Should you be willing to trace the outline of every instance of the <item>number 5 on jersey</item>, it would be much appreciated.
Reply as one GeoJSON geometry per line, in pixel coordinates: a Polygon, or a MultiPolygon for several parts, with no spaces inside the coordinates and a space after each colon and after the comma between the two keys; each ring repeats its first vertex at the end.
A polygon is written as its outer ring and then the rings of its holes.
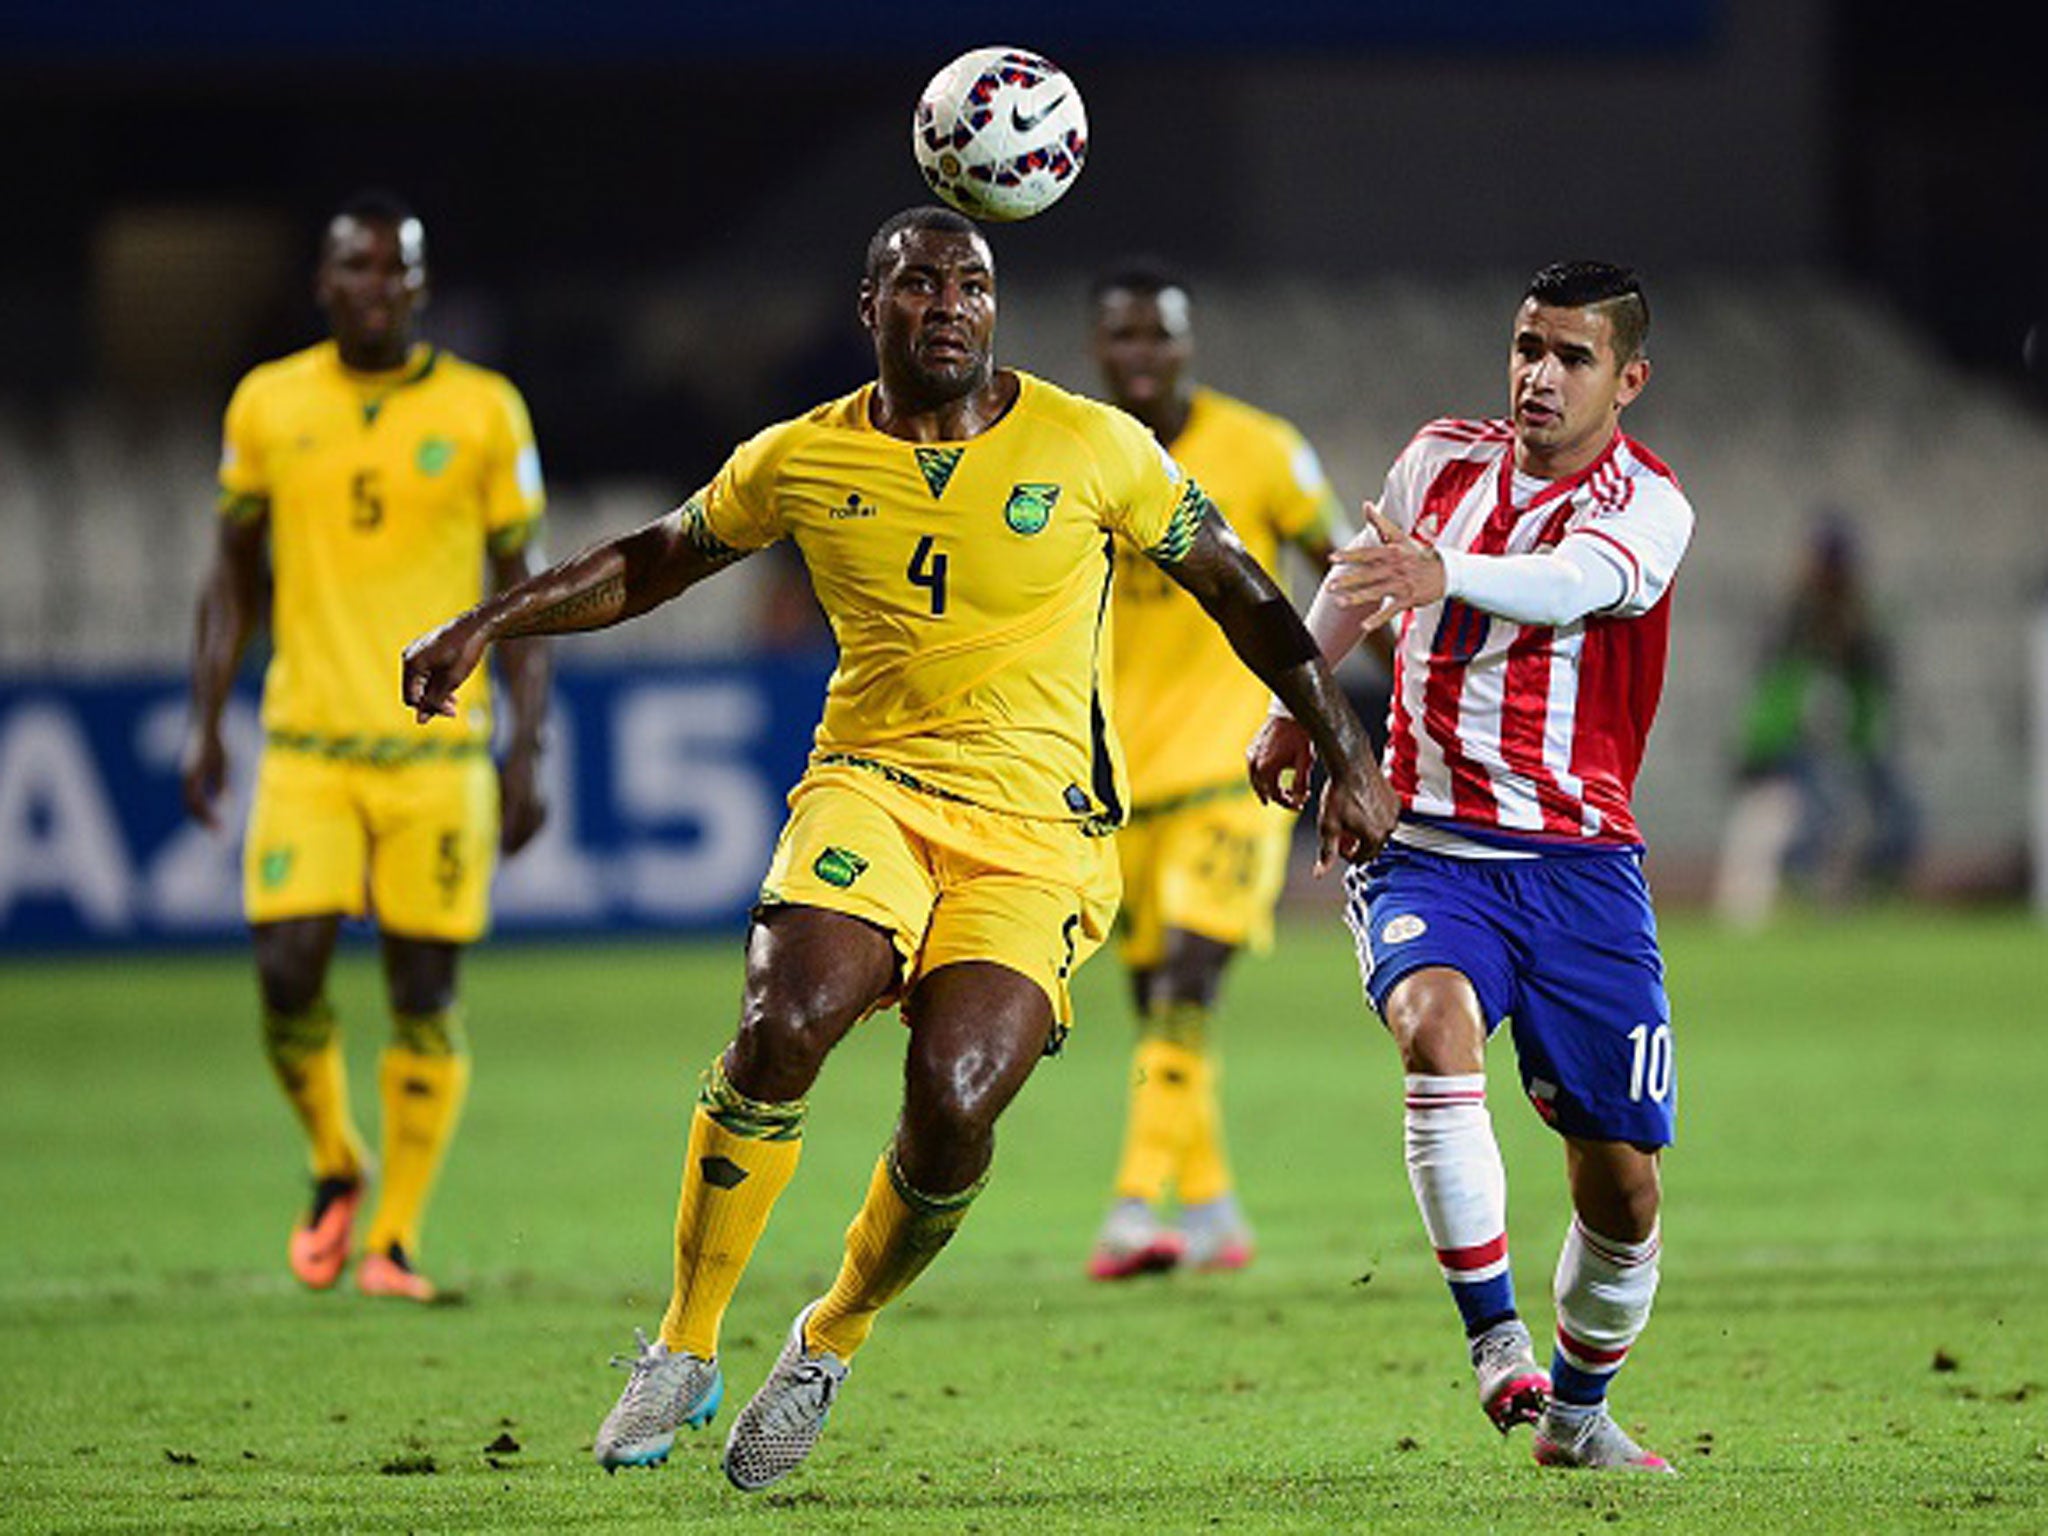
{"type": "Polygon", "coordinates": [[[373,530],[381,526],[384,513],[384,500],[380,472],[375,469],[363,469],[356,472],[351,481],[351,522],[354,527],[361,530],[373,530]]]}
{"type": "Polygon", "coordinates": [[[930,595],[930,614],[935,617],[945,615],[947,600],[947,578],[949,558],[944,552],[935,552],[933,536],[928,534],[921,537],[907,569],[907,577],[911,585],[927,589],[930,595]]]}

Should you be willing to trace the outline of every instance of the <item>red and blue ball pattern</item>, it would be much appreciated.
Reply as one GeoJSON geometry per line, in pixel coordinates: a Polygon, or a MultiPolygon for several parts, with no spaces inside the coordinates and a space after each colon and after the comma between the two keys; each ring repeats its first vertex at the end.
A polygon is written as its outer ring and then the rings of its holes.
{"type": "Polygon", "coordinates": [[[1063,195],[1085,164],[1088,146],[1085,110],[1071,78],[1045,57],[1019,48],[983,48],[961,56],[936,75],[918,104],[913,123],[913,151],[929,188],[946,202],[973,217],[995,221],[1017,220],[1039,212],[1063,195]]]}

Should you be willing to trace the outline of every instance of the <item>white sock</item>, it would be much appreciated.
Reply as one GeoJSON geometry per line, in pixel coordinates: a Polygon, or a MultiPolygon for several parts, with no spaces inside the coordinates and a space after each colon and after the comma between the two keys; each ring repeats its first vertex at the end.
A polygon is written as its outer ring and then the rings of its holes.
{"type": "Polygon", "coordinates": [[[1660,1232],[1655,1229],[1641,1243],[1627,1244],[1589,1231],[1575,1216],[1569,1227],[1553,1282],[1557,1328],[1553,1370],[1554,1394],[1561,1406],[1597,1406],[1649,1319],[1659,1278],[1660,1232]]]}
{"type": "Polygon", "coordinates": [[[1483,1073],[1446,1076],[1411,1074],[1405,1078],[1405,1158],[1412,1190],[1437,1259],[1469,1331],[1515,1311],[1505,1231],[1506,1175],[1485,1102],[1486,1079],[1483,1073]]]}

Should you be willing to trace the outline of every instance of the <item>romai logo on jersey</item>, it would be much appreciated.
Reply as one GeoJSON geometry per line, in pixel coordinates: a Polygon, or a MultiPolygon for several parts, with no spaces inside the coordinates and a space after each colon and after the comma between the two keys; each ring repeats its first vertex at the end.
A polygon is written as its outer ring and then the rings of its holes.
{"type": "Polygon", "coordinates": [[[833,520],[870,518],[877,515],[878,508],[872,503],[863,501],[859,494],[849,492],[843,504],[828,509],[828,517],[833,520]]]}

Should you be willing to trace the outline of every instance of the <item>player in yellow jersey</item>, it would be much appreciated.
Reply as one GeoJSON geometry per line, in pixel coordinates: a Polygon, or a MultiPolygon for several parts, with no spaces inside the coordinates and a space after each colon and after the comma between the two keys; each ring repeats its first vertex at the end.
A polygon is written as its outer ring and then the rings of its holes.
{"type": "Polygon", "coordinates": [[[798,1315],[765,1384],[737,1417],[723,1455],[726,1475],[743,1490],[767,1486],[808,1456],[879,1310],[910,1284],[955,1232],[989,1172],[996,1119],[1069,1025],[1068,980],[1111,924],[1119,887],[1110,839],[1128,801],[1110,710],[1108,586],[1113,545],[1137,545],[1195,594],[1245,659],[1336,754],[1319,821],[1324,856],[1365,857],[1391,830],[1394,806],[1363,733],[1287,602],[1176,463],[1131,418],[994,363],[994,259],[976,226],[949,210],[924,206],[887,219],[871,240],[858,305],[878,362],[876,382],[750,439],[683,507],[456,617],[406,651],[404,695],[423,721],[448,713],[488,644],[513,636],[599,628],[644,612],[746,554],[788,537],[802,554],[840,651],[808,769],[797,789],[750,928],[738,1034],[704,1074],[691,1131],[676,1222],[674,1288],[657,1340],[642,1343],[592,1449],[607,1468],[664,1461],[679,1427],[707,1422],[723,1398],[717,1348],[725,1308],[799,1155],[808,1093],[833,1045],[874,1009],[899,1001],[909,1031],[902,1112],[847,1235],[837,1280],[798,1315]]]}
{"type": "MultiPolygon", "coordinates": [[[[1114,1200],[1087,1265],[1095,1279],[1117,1279],[1174,1268],[1235,1269],[1250,1261],[1253,1238],[1239,1206],[1224,1148],[1211,1022],[1224,972],[1237,948],[1270,944],[1273,907],[1284,879],[1292,816],[1256,801],[1245,771],[1244,749],[1265,719],[1269,696],[1257,678],[1233,662],[1227,642],[1194,600],[1153,564],[1120,546],[1114,584],[1116,728],[1128,756],[1132,789],[1129,818],[1117,841],[1125,891],[1118,929],[1139,1022],[1122,1155],[1113,1185],[1114,1200]],[[1180,1205],[1178,1228],[1162,1215],[1169,1188],[1180,1205]]],[[[1196,382],[1190,293],[1184,282],[1156,266],[1135,263],[1107,274],[1092,287],[1092,350],[1109,398],[1144,424],[1203,487],[1255,561],[1277,578],[1282,545],[1295,546],[1321,571],[1342,528],[1342,513],[1312,447],[1291,424],[1196,382]]]]}
{"type": "Polygon", "coordinates": [[[504,762],[493,770],[491,690],[480,675],[455,700],[456,728],[424,739],[391,689],[398,649],[425,624],[482,595],[486,565],[497,588],[530,575],[544,493],[526,408],[509,381],[415,340],[414,320],[428,289],[421,221],[386,194],[364,194],[341,209],[324,230],[315,282],[331,339],[251,371],[227,408],[216,555],[199,601],[183,791],[192,815],[213,826],[228,764],[219,722],[233,676],[263,606],[266,552],[274,587],[268,613],[274,646],[263,695],[265,741],[245,850],[244,898],[259,973],[266,1053],[310,1141],[314,1198],[288,1244],[291,1269],[308,1287],[332,1288],[346,1267],[372,1167],[349,1107],[345,1061],[325,983],[341,917],[372,914],[379,928],[394,1029],[381,1061],[382,1170],[356,1282],[364,1293],[430,1301],[435,1290],[417,1267],[421,1218],[465,1097],[470,1069],[456,1000],[459,952],[483,933],[494,857],[526,844],[546,815],[536,779],[548,682],[543,641],[513,640],[496,653],[510,708],[504,762]]]}

